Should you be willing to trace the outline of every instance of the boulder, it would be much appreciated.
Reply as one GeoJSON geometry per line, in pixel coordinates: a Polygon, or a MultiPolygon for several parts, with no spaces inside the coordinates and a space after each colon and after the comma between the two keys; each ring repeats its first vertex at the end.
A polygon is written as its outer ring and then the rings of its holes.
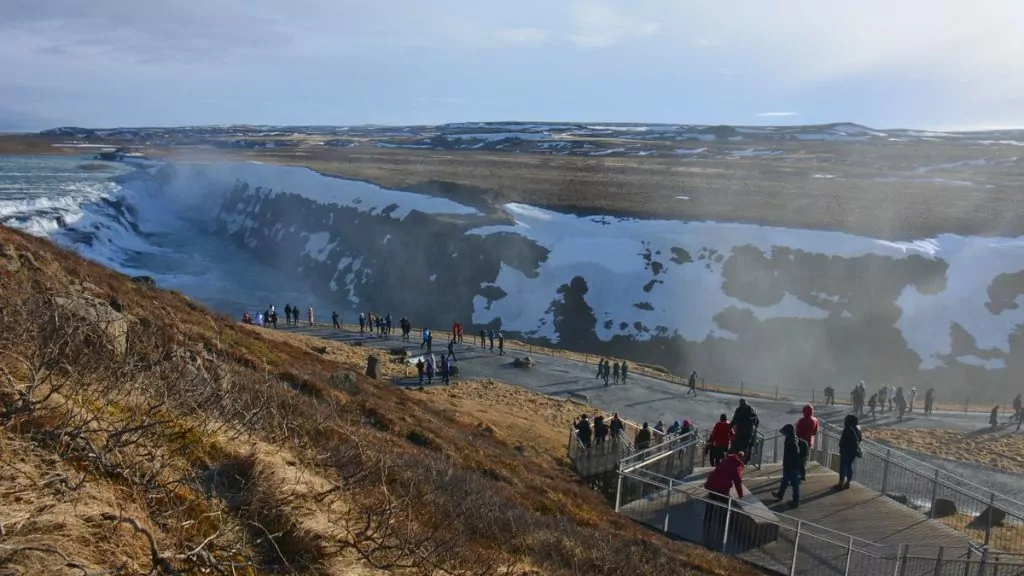
{"type": "Polygon", "coordinates": [[[380,358],[375,355],[370,355],[367,360],[367,365],[365,375],[375,380],[380,380],[381,376],[380,358]]]}
{"type": "Polygon", "coordinates": [[[456,365],[451,365],[450,368],[450,377],[453,378],[459,376],[460,372],[459,367],[456,365]]]}
{"type": "Polygon", "coordinates": [[[108,301],[110,308],[117,312],[123,312],[123,305],[118,298],[111,297],[108,301]]]}
{"type": "Polygon", "coordinates": [[[535,363],[529,356],[522,358],[515,358],[512,363],[514,367],[519,368],[529,368],[535,365],[535,363]]]}
{"type": "Polygon", "coordinates": [[[942,518],[956,515],[958,511],[956,504],[951,500],[942,498],[938,498],[934,501],[931,514],[933,518],[942,518]]]}
{"type": "Polygon", "coordinates": [[[313,346],[312,345],[311,350],[320,355],[325,355],[329,352],[326,346],[313,346]]]}
{"type": "Polygon", "coordinates": [[[989,506],[971,522],[975,527],[997,526],[1002,526],[1007,516],[1007,512],[995,507],[989,506]]]}
{"type": "Polygon", "coordinates": [[[149,276],[144,275],[140,276],[133,276],[131,279],[132,282],[138,284],[151,287],[155,287],[156,283],[154,279],[149,276]]]}
{"type": "Polygon", "coordinates": [[[100,330],[107,337],[107,341],[118,354],[124,354],[127,349],[127,338],[129,325],[127,317],[122,313],[114,310],[108,302],[86,295],[78,295],[74,298],[58,297],[54,299],[56,304],[81,320],[100,330]]]}

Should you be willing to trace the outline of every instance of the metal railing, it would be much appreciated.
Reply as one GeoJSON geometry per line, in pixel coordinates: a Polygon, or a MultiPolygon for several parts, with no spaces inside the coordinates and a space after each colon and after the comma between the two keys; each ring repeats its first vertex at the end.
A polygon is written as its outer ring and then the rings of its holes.
{"type": "Polygon", "coordinates": [[[1024,574],[1024,559],[987,550],[911,547],[903,544],[880,545],[809,522],[781,514],[766,512],[765,508],[734,498],[708,499],[703,490],[641,468],[630,472],[620,472],[616,500],[616,511],[659,531],[736,556],[752,563],[783,574],[806,576],[832,575],[897,576],[1007,576],[1024,574]]]}
{"type": "Polygon", "coordinates": [[[616,434],[610,434],[602,443],[593,438],[587,444],[581,440],[575,427],[570,429],[567,454],[576,472],[584,477],[616,470],[634,468],[644,463],[651,463],[660,472],[676,477],[690,473],[693,469],[703,440],[696,429],[686,434],[663,434],[650,429],[653,445],[641,450],[637,450],[633,439],[640,428],[634,423],[627,420],[622,420],[624,428],[616,434]],[[687,447],[691,448],[684,453],[680,451],[687,447]]]}
{"type": "MultiPolygon", "coordinates": [[[[1001,554],[1024,553],[1024,504],[880,444],[863,439],[861,443],[862,457],[854,459],[854,481],[868,488],[914,509],[963,533],[981,549],[999,550],[1001,554]]],[[[822,422],[809,455],[809,460],[838,472],[840,428],[822,422]]],[[[758,462],[767,464],[781,461],[782,457],[780,435],[760,439],[758,462]]]]}

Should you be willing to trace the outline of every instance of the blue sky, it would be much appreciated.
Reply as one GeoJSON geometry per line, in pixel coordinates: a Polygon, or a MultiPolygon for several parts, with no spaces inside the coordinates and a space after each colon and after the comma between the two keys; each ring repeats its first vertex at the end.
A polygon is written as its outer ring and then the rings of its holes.
{"type": "Polygon", "coordinates": [[[107,126],[248,123],[277,124],[402,124],[497,120],[621,121],[726,124],[797,124],[852,121],[880,128],[900,127],[958,129],[1024,126],[1024,34],[1024,1],[876,0],[833,2],[794,0],[518,0],[514,2],[470,0],[4,0],[0,22],[0,129],[39,129],[56,125],[107,126]]]}

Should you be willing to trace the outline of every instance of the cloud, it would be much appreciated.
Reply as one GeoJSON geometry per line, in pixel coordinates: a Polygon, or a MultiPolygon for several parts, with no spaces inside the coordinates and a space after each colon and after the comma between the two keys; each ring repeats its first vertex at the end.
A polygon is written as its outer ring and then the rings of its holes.
{"type": "Polygon", "coordinates": [[[572,3],[570,7],[571,32],[568,37],[569,41],[580,48],[604,48],[613,46],[631,38],[656,35],[660,30],[660,25],[654,21],[632,18],[613,6],[611,3],[599,0],[580,0],[572,3]]]}
{"type": "Polygon", "coordinates": [[[788,111],[772,111],[759,113],[758,112],[757,116],[762,117],[785,117],[796,116],[798,112],[788,111]]]}
{"type": "Polygon", "coordinates": [[[514,28],[499,30],[497,34],[500,39],[507,44],[520,45],[535,45],[547,43],[550,37],[550,33],[546,29],[526,27],[528,28],[514,28]]]}

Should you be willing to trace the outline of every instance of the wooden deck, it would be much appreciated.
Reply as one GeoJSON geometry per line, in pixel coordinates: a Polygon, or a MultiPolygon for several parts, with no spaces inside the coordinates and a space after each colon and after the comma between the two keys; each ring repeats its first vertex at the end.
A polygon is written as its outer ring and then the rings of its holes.
{"type": "MultiPolygon", "coordinates": [[[[795,509],[788,508],[791,491],[781,503],[770,496],[779,486],[779,465],[768,465],[761,470],[749,469],[745,472],[744,486],[749,493],[747,501],[760,500],[771,512],[787,516],[775,518],[782,528],[777,531],[741,529],[735,535],[730,528],[730,541],[724,551],[770,569],[788,574],[792,565],[797,520],[820,526],[802,525],[799,540],[800,553],[796,559],[796,573],[807,576],[845,574],[848,561],[850,575],[894,574],[899,545],[909,545],[909,553],[918,558],[907,574],[934,573],[934,563],[924,559],[936,557],[940,546],[945,548],[943,557],[947,559],[962,557],[968,550],[968,538],[951,528],[889,498],[855,484],[848,490],[836,491],[833,487],[838,479],[836,473],[817,465],[809,465],[807,480],[801,485],[801,506],[795,509]],[[855,542],[855,547],[867,552],[856,552],[847,559],[849,536],[872,543],[855,542]]],[[[690,477],[670,496],[663,490],[622,507],[623,513],[660,530],[666,527],[672,536],[704,544],[703,514],[705,505],[691,496],[704,497],[706,491],[702,488],[704,477],[690,477]],[[670,503],[666,519],[665,503],[670,503]]]]}

